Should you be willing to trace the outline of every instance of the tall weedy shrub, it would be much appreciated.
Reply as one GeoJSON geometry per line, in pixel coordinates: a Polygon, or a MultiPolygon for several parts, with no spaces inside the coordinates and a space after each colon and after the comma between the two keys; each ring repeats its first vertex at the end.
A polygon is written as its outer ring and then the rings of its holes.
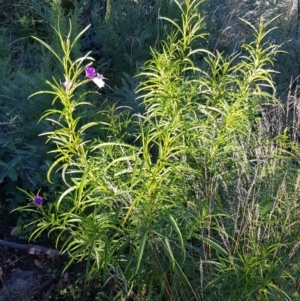
{"type": "Polygon", "coordinates": [[[112,212],[104,208],[104,212],[107,211],[107,215],[98,215],[102,203],[97,207],[94,200],[88,200],[90,196],[87,191],[95,196],[100,197],[97,192],[92,192],[95,187],[106,190],[106,182],[102,183],[92,169],[96,169],[101,173],[101,168],[108,165],[100,160],[110,160],[102,155],[94,166],[94,161],[89,155],[92,144],[85,140],[85,131],[97,123],[93,122],[85,124],[81,122],[86,106],[92,105],[83,100],[87,94],[81,87],[92,79],[100,88],[104,85],[101,75],[96,73],[93,68],[83,64],[92,60],[89,53],[73,62],[71,56],[72,51],[79,39],[87,28],[80,32],[72,42],[70,39],[72,27],[70,22],[70,30],[65,38],[59,31],[55,30],[59,40],[64,57],[59,56],[50,45],[39,39],[35,38],[52,53],[64,72],[62,81],[54,78],[52,82],[46,81],[51,90],[38,92],[32,95],[48,94],[53,95],[53,108],[46,111],[42,118],[51,122],[54,126],[53,131],[44,133],[56,148],[51,152],[56,155],[56,159],[49,168],[47,176],[48,181],[51,182],[51,175],[53,171],[57,173],[61,171],[61,178],[68,189],[61,194],[60,200],[53,204],[49,204],[47,210],[38,203],[36,208],[30,207],[24,209],[37,212],[41,214],[37,229],[32,233],[32,237],[38,237],[44,230],[51,228],[50,232],[55,232],[57,236],[57,244],[66,231],[70,235],[63,246],[62,251],[70,251],[70,263],[76,260],[83,260],[86,255],[89,259],[87,267],[88,274],[90,261],[96,259],[95,264],[100,268],[101,262],[99,255],[103,249],[106,234],[104,229],[110,228],[114,219],[109,219],[112,212]],[[90,206],[99,208],[89,211],[90,206]],[[87,77],[83,78],[84,69],[87,77]],[[96,181],[92,186],[90,180],[96,181]],[[94,236],[101,235],[101,239],[94,236]],[[89,232],[92,236],[87,233],[85,231],[89,232]]]}
{"type": "Polygon", "coordinates": [[[221,192],[226,192],[228,183],[236,180],[237,170],[247,169],[250,154],[244,148],[244,141],[251,141],[249,146],[256,142],[259,125],[259,117],[264,106],[273,101],[272,96],[266,89],[273,90],[274,86],[271,76],[273,72],[270,68],[273,64],[274,56],[277,51],[276,46],[264,42],[264,38],[273,29],[265,30],[266,25],[262,21],[258,30],[248,22],[243,21],[255,31],[255,40],[249,44],[242,45],[242,53],[225,58],[218,52],[213,56],[208,56],[206,60],[209,72],[206,76],[202,76],[199,81],[199,108],[203,113],[202,133],[192,142],[195,147],[198,143],[202,146],[199,158],[199,166],[204,166],[205,170],[203,176],[207,179],[201,183],[207,183],[207,187],[202,186],[202,191],[207,192],[214,206],[218,200],[220,206],[227,205],[226,200],[222,200],[221,192]]]}
{"type": "MultiPolygon", "coordinates": [[[[137,120],[141,132],[136,138],[140,147],[129,145],[122,141],[123,135],[108,137],[105,142],[96,137],[90,141],[86,141],[84,135],[90,126],[99,126],[112,133],[118,133],[120,126],[115,122],[118,117],[98,123],[81,124],[81,115],[77,108],[88,105],[85,99],[86,93],[76,93],[88,81],[81,78],[85,60],[91,60],[87,55],[73,62],[70,57],[72,49],[82,33],[76,37],[74,41],[70,40],[71,30],[66,38],[56,31],[65,57],[60,57],[49,45],[38,39],[52,53],[63,68],[65,77],[63,85],[56,79],[47,83],[52,90],[39,92],[34,95],[46,93],[53,95],[53,102],[59,101],[60,105],[45,112],[44,117],[56,126],[52,131],[45,133],[56,148],[53,152],[57,156],[48,172],[48,180],[51,181],[51,172],[61,172],[62,179],[68,187],[57,201],[49,206],[37,204],[22,209],[37,211],[42,215],[37,222],[37,229],[32,233],[32,238],[38,237],[45,229],[55,234],[63,252],[69,252],[70,262],[86,260],[87,278],[96,276],[101,270],[104,276],[114,272],[127,284],[126,295],[136,286],[139,296],[165,297],[174,301],[185,295],[198,296],[197,287],[193,287],[189,280],[195,279],[192,267],[194,259],[186,253],[185,241],[189,238],[191,228],[195,221],[188,204],[190,200],[185,196],[186,188],[182,180],[186,173],[190,172],[184,159],[187,149],[184,143],[187,127],[184,122],[189,112],[188,105],[195,90],[190,81],[184,79],[184,73],[192,73],[192,56],[199,51],[192,51],[191,44],[201,37],[201,18],[199,14],[197,1],[186,1],[184,7],[177,3],[182,13],[182,23],[170,37],[173,41],[170,50],[167,43],[164,44],[165,53],[161,56],[153,52],[153,65],[160,60],[163,68],[169,72],[164,78],[164,83],[172,83],[162,102],[156,105],[150,105],[145,116],[138,115],[132,120],[137,120]],[[168,56],[171,50],[178,61],[174,66],[168,56]],[[177,88],[175,82],[184,84],[177,88]],[[60,238],[64,238],[64,244],[60,243],[60,238]]],[[[147,106],[151,103],[145,100],[147,106]]]]}
{"type": "MultiPolygon", "coordinates": [[[[204,103],[202,119],[204,123],[201,127],[205,133],[198,136],[192,143],[199,146],[195,156],[198,167],[202,172],[197,180],[200,197],[204,200],[210,209],[221,210],[226,215],[214,217],[212,225],[217,225],[218,233],[210,236],[219,242],[218,247],[210,242],[210,247],[214,247],[217,252],[216,272],[208,286],[211,299],[216,300],[223,297],[227,300],[251,300],[255,298],[262,300],[275,300],[279,298],[286,298],[290,300],[287,283],[293,282],[293,278],[287,267],[286,255],[296,247],[295,238],[286,236],[282,230],[291,227],[296,222],[289,209],[299,207],[293,200],[298,184],[298,176],[290,166],[288,172],[283,170],[291,164],[292,158],[287,153],[288,144],[285,137],[270,138],[263,130],[263,122],[260,117],[268,105],[276,101],[272,95],[274,85],[272,77],[274,60],[274,54],[278,53],[277,46],[264,41],[266,37],[274,28],[266,28],[273,20],[265,23],[261,21],[258,29],[244,20],[254,31],[255,37],[253,42],[242,45],[242,53],[228,58],[218,53],[214,56],[210,56],[207,60],[210,72],[209,76],[202,76],[200,80],[200,101],[204,103]],[[277,227],[273,228],[277,217],[277,227]],[[287,173],[290,179],[286,181],[287,173]],[[227,282],[228,277],[233,281],[227,282]]],[[[206,258],[210,258],[212,253],[206,252],[206,258]]]]}
{"type": "Polygon", "coordinates": [[[238,203],[232,190],[240,183],[248,184],[255,170],[250,161],[251,150],[256,148],[259,129],[258,113],[265,102],[272,101],[271,95],[263,90],[265,86],[273,88],[270,66],[277,48],[262,41],[270,30],[265,30],[263,22],[258,29],[246,22],[255,32],[255,41],[243,46],[244,53],[225,58],[221,53],[213,54],[200,46],[205,36],[199,0],[175,1],[182,15],[179,21],[162,17],[172,26],[167,41],[162,43],[161,51],[151,50],[152,58],[146,63],[141,75],[143,79],[138,89],[146,109],[145,114],[129,115],[125,109],[112,106],[99,112],[100,120],[83,123],[84,108],[91,105],[87,101],[89,80],[94,81],[98,86],[103,87],[103,77],[91,67],[89,53],[73,62],[71,52],[84,30],[72,42],[71,29],[66,37],[56,30],[64,56],[59,56],[48,44],[38,39],[54,56],[64,71],[64,82],[55,79],[47,82],[51,90],[38,92],[34,95],[47,93],[53,96],[53,102],[59,102],[59,106],[47,110],[43,117],[54,125],[54,129],[44,134],[54,144],[56,159],[47,173],[50,182],[52,173],[60,174],[67,188],[61,194],[58,200],[51,204],[41,203],[40,196],[36,196],[31,205],[21,209],[39,212],[40,218],[33,223],[37,226],[31,237],[36,238],[45,230],[56,236],[56,243],[70,258],[66,268],[75,262],[85,262],[87,279],[100,276],[115,283],[114,298],[131,296],[139,300],[203,300],[218,299],[223,292],[231,301],[241,297],[231,292],[223,281],[228,271],[233,280],[236,275],[232,272],[238,270],[240,278],[247,283],[254,277],[259,280],[247,287],[242,281],[236,282],[244,286],[242,296],[249,299],[257,296],[263,298],[270,293],[287,296],[274,282],[290,275],[283,270],[280,274],[265,273],[269,263],[282,267],[280,260],[270,260],[270,254],[280,249],[281,245],[275,242],[270,246],[258,248],[255,239],[238,240],[230,210],[243,207],[248,199],[238,199],[238,203]],[[263,266],[258,264],[240,265],[248,253],[249,242],[254,242],[255,250],[265,250],[263,257],[256,256],[254,260],[264,260],[267,264],[249,274],[246,268],[263,266]],[[130,123],[140,130],[133,134],[136,143],[128,144],[127,127],[130,123]],[[204,59],[206,64],[205,72],[198,66],[204,59]],[[87,134],[93,126],[93,136],[87,134]],[[253,290],[254,285],[260,285],[258,289],[253,290]],[[207,290],[209,297],[205,295],[205,285],[207,290]]]}
{"type": "MultiPolygon", "coordinates": [[[[219,258],[214,264],[217,268],[215,274],[201,275],[199,281],[207,282],[210,277],[216,277],[207,287],[211,300],[222,298],[233,300],[260,298],[264,300],[278,297],[289,298],[283,287],[283,281],[292,281],[292,276],[288,272],[281,257],[284,244],[275,232],[270,233],[271,220],[276,216],[275,210],[277,199],[275,195],[282,191],[277,187],[274,192],[275,202],[267,218],[266,191],[262,194],[253,192],[263,190],[259,177],[274,181],[272,176],[265,178],[266,167],[272,169],[281,151],[268,153],[269,145],[273,143],[266,134],[261,132],[261,124],[260,117],[265,106],[274,101],[272,94],[274,87],[272,79],[274,56],[278,51],[276,46],[264,41],[266,36],[275,28],[265,29],[273,20],[264,24],[262,20],[258,28],[243,20],[255,32],[254,42],[242,45],[242,53],[226,57],[218,52],[214,55],[202,50],[194,51],[181,40],[176,38],[183,36],[185,32],[173,21],[176,33],[163,49],[162,54],[154,53],[154,59],[146,67],[144,74],[147,78],[141,90],[148,92],[144,95],[148,111],[151,130],[149,135],[150,147],[156,146],[157,160],[160,164],[170,164],[170,158],[181,161],[182,182],[180,200],[186,200],[186,205],[196,210],[189,213],[196,218],[186,245],[194,248],[198,248],[203,259],[219,258]],[[197,53],[206,53],[207,73],[200,69],[195,63],[197,53]],[[171,149],[167,160],[160,161],[166,152],[165,146],[171,146],[169,140],[178,146],[171,149]],[[266,232],[274,238],[266,243],[260,231],[266,232]],[[251,211],[260,208],[261,216],[254,217],[251,211]],[[263,171],[256,166],[264,160],[263,171]],[[263,157],[258,150],[266,147],[263,157]],[[228,275],[234,280],[227,283],[228,275]],[[258,177],[257,172],[263,173],[258,177]],[[177,110],[181,113],[176,115],[177,110]]],[[[282,222],[285,226],[293,224],[294,220],[281,213],[282,222]]],[[[206,260],[211,264],[213,260],[206,260]]]]}

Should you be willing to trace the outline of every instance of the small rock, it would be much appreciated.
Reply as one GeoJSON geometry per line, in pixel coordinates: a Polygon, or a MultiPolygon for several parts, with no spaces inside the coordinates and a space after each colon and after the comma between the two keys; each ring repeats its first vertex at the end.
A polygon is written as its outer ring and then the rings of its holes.
{"type": "Polygon", "coordinates": [[[30,294],[30,293],[33,289],[34,288],[39,285],[38,280],[38,273],[35,271],[24,271],[20,269],[16,268],[18,269],[13,270],[10,276],[0,291],[0,300],[4,301],[8,300],[13,301],[11,300],[17,301],[22,300],[21,296],[30,294]]]}

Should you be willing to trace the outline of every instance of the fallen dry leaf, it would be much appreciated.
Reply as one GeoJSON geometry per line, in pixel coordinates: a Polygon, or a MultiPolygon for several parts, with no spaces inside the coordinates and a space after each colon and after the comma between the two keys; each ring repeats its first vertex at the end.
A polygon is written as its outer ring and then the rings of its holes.
{"type": "Polygon", "coordinates": [[[21,231],[21,227],[14,227],[11,231],[10,235],[11,234],[13,236],[14,236],[18,235],[21,231]]]}
{"type": "Polygon", "coordinates": [[[42,269],[43,267],[40,261],[36,259],[34,260],[34,264],[38,267],[42,269]]]}

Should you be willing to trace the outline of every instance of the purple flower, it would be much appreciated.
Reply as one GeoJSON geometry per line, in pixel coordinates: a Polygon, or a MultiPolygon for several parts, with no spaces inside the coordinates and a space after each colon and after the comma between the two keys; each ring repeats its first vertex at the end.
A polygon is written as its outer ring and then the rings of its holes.
{"type": "Polygon", "coordinates": [[[87,66],[89,67],[85,67],[85,69],[86,77],[91,79],[95,77],[96,77],[97,74],[96,73],[95,68],[91,67],[87,66]]]}
{"type": "Polygon", "coordinates": [[[99,88],[103,88],[105,86],[105,82],[103,80],[103,75],[96,72],[95,68],[91,67],[85,67],[86,77],[92,80],[99,88]]]}
{"type": "Polygon", "coordinates": [[[40,196],[35,196],[34,199],[34,203],[39,206],[43,204],[43,198],[40,196]]]}

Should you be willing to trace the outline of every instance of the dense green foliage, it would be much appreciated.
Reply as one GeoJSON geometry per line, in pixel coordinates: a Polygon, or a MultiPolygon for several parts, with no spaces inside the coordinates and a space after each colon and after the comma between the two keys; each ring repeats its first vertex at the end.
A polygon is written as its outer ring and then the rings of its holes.
{"type": "MultiPolygon", "coordinates": [[[[295,29],[293,10],[281,5],[269,7],[258,1],[252,5],[243,0],[235,11],[236,1],[226,1],[221,10],[214,1],[182,0],[133,1],[129,0],[85,1],[26,1],[15,1],[8,19],[5,10],[0,13],[0,19],[4,26],[0,39],[1,88],[0,179],[3,200],[0,209],[19,211],[18,224],[30,224],[22,231],[23,238],[42,239],[45,232],[51,244],[70,256],[65,269],[84,262],[84,284],[100,279],[101,288],[93,292],[95,300],[300,300],[297,292],[299,273],[299,147],[298,143],[299,117],[296,76],[297,54],[285,53],[288,33],[295,29]],[[84,74],[85,66],[92,66],[105,77],[106,86],[100,90],[84,74]],[[45,198],[43,205],[35,205],[33,199],[38,193],[45,198]],[[279,15],[280,11],[290,14],[291,23],[279,15]],[[287,68],[292,71],[278,73],[287,68]],[[32,203],[28,206],[26,196],[32,203]]],[[[0,0],[1,5],[9,7],[8,1],[0,0]]]]}

